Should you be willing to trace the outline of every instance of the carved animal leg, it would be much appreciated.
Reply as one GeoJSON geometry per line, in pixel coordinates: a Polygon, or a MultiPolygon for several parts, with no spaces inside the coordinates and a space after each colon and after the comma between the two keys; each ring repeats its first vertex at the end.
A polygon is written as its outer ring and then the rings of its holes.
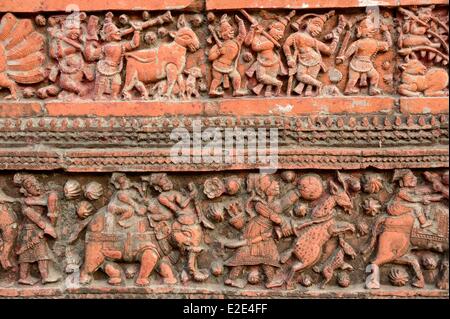
{"type": "Polygon", "coordinates": [[[101,244],[93,243],[87,243],[85,251],[85,257],[83,265],[80,274],[80,284],[89,284],[92,279],[92,275],[104,262],[105,258],[102,252],[101,253],[102,246],[101,244]]]}
{"type": "Polygon", "coordinates": [[[271,97],[272,95],[272,85],[267,85],[265,91],[265,97],[271,97]]]}
{"type": "Polygon", "coordinates": [[[177,81],[177,82],[179,89],[179,95],[181,98],[185,98],[186,96],[186,85],[182,74],[178,74],[177,81]]]}
{"type": "Polygon", "coordinates": [[[169,98],[173,98],[172,93],[176,80],[177,82],[178,74],[178,69],[176,65],[174,64],[169,64],[166,66],[167,82],[167,90],[165,94],[166,97],[169,98]]]}
{"type": "Polygon", "coordinates": [[[131,99],[132,95],[131,97],[130,91],[136,86],[137,82],[139,82],[138,77],[136,70],[127,67],[126,74],[125,82],[124,86],[122,90],[122,94],[123,98],[127,100],[131,99]]]}
{"type": "Polygon", "coordinates": [[[441,272],[440,277],[436,285],[437,288],[442,289],[448,290],[449,288],[449,265],[448,254],[444,259],[441,264],[440,271],[441,272]]]}
{"type": "Polygon", "coordinates": [[[365,285],[367,289],[379,289],[380,287],[380,279],[379,266],[377,265],[378,264],[372,263],[366,268],[366,272],[369,268],[371,272],[367,277],[366,280],[365,285]]]}
{"type": "Polygon", "coordinates": [[[148,278],[153,270],[157,262],[159,257],[158,253],[154,250],[150,249],[143,252],[140,262],[141,263],[139,272],[138,277],[136,281],[136,285],[142,286],[147,285],[149,284],[149,280],[148,278]]]}
{"type": "Polygon", "coordinates": [[[421,95],[419,94],[421,93],[417,92],[417,85],[413,84],[400,84],[398,90],[400,94],[405,96],[412,97],[417,97],[421,95]]]}
{"type": "Polygon", "coordinates": [[[122,270],[119,265],[113,262],[106,262],[104,267],[105,273],[109,276],[108,283],[112,285],[119,285],[122,281],[122,270]]]}
{"type": "Polygon", "coordinates": [[[189,251],[188,260],[188,268],[195,280],[201,282],[206,280],[209,276],[208,272],[204,269],[200,270],[198,269],[197,264],[197,258],[198,252],[194,252],[195,249],[199,247],[191,247],[189,251]]]}
{"type": "Polygon", "coordinates": [[[413,269],[414,272],[416,276],[416,280],[412,283],[413,286],[419,288],[423,288],[425,284],[425,283],[422,271],[421,271],[419,263],[416,257],[412,254],[407,254],[393,261],[393,263],[410,265],[413,269]]]}
{"type": "Polygon", "coordinates": [[[286,288],[290,290],[295,289],[295,284],[294,280],[296,273],[304,269],[305,267],[305,266],[302,262],[298,261],[292,265],[292,266],[288,274],[286,281],[286,288]]]}
{"type": "Polygon", "coordinates": [[[159,267],[159,272],[160,274],[163,278],[163,282],[166,284],[176,284],[177,280],[174,274],[173,270],[167,257],[164,257],[161,261],[159,267]]]}
{"type": "Polygon", "coordinates": [[[149,98],[149,93],[143,82],[139,81],[136,81],[135,84],[136,89],[138,90],[141,95],[141,98],[145,100],[149,98]]]}
{"type": "Polygon", "coordinates": [[[355,87],[358,80],[360,76],[359,72],[354,71],[350,69],[349,72],[349,77],[344,93],[346,95],[359,93],[359,89],[358,89],[355,87]]]}

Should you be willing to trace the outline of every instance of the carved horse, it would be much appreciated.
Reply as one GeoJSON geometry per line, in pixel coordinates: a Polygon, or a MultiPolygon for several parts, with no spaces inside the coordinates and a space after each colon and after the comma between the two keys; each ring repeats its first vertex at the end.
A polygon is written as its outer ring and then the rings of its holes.
{"type": "Polygon", "coordinates": [[[164,96],[171,98],[173,94],[173,89],[176,82],[182,92],[185,86],[182,74],[185,68],[187,47],[192,52],[197,51],[200,47],[200,43],[198,37],[188,25],[183,15],[178,18],[178,32],[169,34],[175,39],[170,43],[161,44],[158,48],[135,51],[125,54],[127,61],[125,85],[122,94],[127,99],[132,98],[129,92],[135,87],[141,94],[142,98],[148,98],[148,92],[144,84],[158,82],[163,80],[167,80],[167,89],[164,96]]]}
{"type": "Polygon", "coordinates": [[[440,204],[433,204],[430,210],[432,213],[429,217],[432,223],[431,226],[424,229],[419,226],[413,213],[408,213],[397,216],[381,216],[376,222],[374,226],[371,241],[367,248],[363,252],[364,256],[374,249],[378,238],[378,249],[375,257],[369,266],[372,273],[367,277],[366,284],[366,288],[371,289],[375,289],[380,288],[380,280],[379,267],[388,263],[402,264],[411,266],[417,278],[412,285],[418,288],[424,288],[424,278],[417,257],[411,252],[414,250],[430,250],[442,253],[446,253],[445,259],[442,264],[442,272],[440,280],[437,283],[438,288],[444,289],[448,289],[448,259],[449,237],[449,209],[440,204]],[[383,229],[380,229],[382,224],[383,229]]]}
{"type": "Polygon", "coordinates": [[[329,185],[329,194],[326,194],[311,211],[311,220],[305,221],[297,225],[293,225],[292,229],[297,238],[293,247],[282,253],[281,262],[286,263],[294,254],[296,261],[289,268],[286,266],[281,269],[274,280],[266,286],[270,288],[280,287],[286,281],[288,290],[294,288],[293,281],[295,274],[306,269],[313,267],[319,261],[326,243],[332,238],[348,231],[352,232],[356,231],[354,225],[348,222],[337,221],[335,217],[335,206],[341,206],[349,215],[353,207],[351,199],[345,190],[334,182],[330,180],[329,185]]]}

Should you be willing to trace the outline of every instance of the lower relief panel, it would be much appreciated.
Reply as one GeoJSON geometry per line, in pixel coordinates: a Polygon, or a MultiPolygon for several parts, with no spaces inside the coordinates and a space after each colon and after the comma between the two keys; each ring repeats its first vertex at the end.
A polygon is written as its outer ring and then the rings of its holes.
{"type": "Polygon", "coordinates": [[[399,170],[333,171],[283,171],[270,175],[243,171],[217,173],[85,174],[8,172],[0,174],[0,216],[1,246],[0,297],[105,297],[109,296],[161,298],[194,296],[213,297],[377,297],[448,296],[448,239],[449,235],[448,206],[448,170],[399,170]]]}

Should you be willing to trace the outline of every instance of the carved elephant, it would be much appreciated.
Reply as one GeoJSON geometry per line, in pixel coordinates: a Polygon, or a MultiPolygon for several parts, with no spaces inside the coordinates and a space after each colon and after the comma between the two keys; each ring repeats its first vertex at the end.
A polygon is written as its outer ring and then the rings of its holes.
{"type": "Polygon", "coordinates": [[[150,227],[148,219],[144,216],[133,216],[131,226],[126,228],[121,226],[117,223],[117,217],[108,211],[107,207],[102,207],[89,223],[86,235],[85,254],[84,262],[81,270],[80,281],[83,284],[88,284],[92,279],[92,274],[101,267],[109,277],[108,284],[117,285],[122,282],[122,270],[114,261],[133,262],[139,262],[140,266],[138,276],[136,280],[136,285],[147,285],[149,282],[149,276],[159,261],[160,255],[155,244],[155,240],[154,233],[150,231],[150,227]]]}

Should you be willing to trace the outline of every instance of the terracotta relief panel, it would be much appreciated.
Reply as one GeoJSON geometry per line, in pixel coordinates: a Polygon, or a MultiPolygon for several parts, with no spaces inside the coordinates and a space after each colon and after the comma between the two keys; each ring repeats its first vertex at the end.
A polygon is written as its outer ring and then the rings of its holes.
{"type": "Polygon", "coordinates": [[[68,1],[56,0],[38,2],[3,0],[0,4],[0,297],[111,298],[183,297],[336,298],[448,297],[448,157],[449,34],[448,1],[389,0],[385,1],[261,0],[68,1]]]}
{"type": "Polygon", "coordinates": [[[114,287],[123,287],[122,292],[174,294],[176,290],[194,294],[204,290],[217,295],[219,290],[237,296],[248,291],[257,296],[274,296],[284,293],[293,296],[305,293],[327,294],[324,288],[335,287],[344,291],[366,291],[368,295],[396,287],[399,294],[414,287],[440,293],[448,289],[448,170],[420,170],[399,169],[387,171],[377,170],[336,172],[283,171],[274,175],[246,172],[198,175],[157,173],[143,175],[122,173],[78,175],[14,173],[2,174],[0,200],[2,247],[1,260],[2,294],[7,295],[12,289],[25,289],[29,286],[55,289],[65,282],[65,293],[118,293],[114,287]]]}

